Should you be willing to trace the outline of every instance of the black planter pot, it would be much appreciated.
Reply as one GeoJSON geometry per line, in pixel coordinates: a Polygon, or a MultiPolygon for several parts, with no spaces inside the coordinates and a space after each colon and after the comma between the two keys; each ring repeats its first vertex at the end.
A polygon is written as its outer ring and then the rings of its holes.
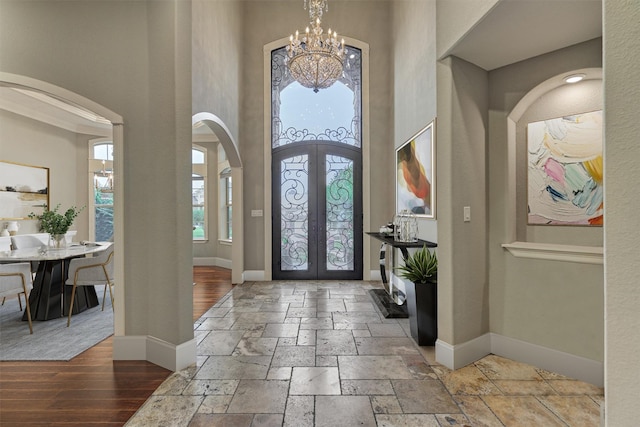
{"type": "Polygon", "coordinates": [[[421,346],[434,346],[438,336],[437,323],[437,281],[432,282],[420,283],[405,282],[407,307],[409,315],[410,330],[412,338],[421,346]]]}

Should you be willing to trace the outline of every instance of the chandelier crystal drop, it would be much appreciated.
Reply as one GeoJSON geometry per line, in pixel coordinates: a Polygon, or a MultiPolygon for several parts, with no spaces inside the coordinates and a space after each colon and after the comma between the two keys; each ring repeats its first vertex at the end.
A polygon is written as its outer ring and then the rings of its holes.
{"type": "MultiPolygon", "coordinates": [[[[312,89],[317,92],[321,89],[328,88],[343,76],[343,66],[345,54],[344,39],[338,41],[337,33],[330,30],[325,35],[321,25],[321,18],[324,11],[328,10],[327,0],[309,0],[310,30],[307,26],[305,33],[301,35],[296,31],[295,36],[291,34],[287,48],[288,68],[293,78],[303,86],[312,89]]],[[[304,6],[307,7],[307,0],[304,0],[304,6]]]]}

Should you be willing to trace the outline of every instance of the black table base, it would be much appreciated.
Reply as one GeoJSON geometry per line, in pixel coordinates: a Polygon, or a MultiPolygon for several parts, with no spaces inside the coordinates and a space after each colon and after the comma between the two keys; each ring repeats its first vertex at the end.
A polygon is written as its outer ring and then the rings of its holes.
{"type": "MultiPolygon", "coordinates": [[[[68,316],[71,297],[72,286],[64,286],[66,280],[70,259],[60,260],[40,261],[29,298],[32,320],[48,320],[68,316]]],[[[99,305],[97,294],[93,286],[83,286],[77,288],[72,314],[76,314],[99,305]]],[[[26,310],[22,320],[27,320],[26,310]]]]}

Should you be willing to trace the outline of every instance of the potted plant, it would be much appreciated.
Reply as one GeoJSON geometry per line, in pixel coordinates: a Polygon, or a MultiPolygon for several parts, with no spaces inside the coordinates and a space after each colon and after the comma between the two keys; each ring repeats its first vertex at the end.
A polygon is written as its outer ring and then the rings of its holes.
{"type": "Polygon", "coordinates": [[[65,240],[65,235],[73,223],[74,220],[84,208],[84,207],[78,209],[74,206],[70,207],[63,213],[57,213],[60,205],[59,203],[52,211],[46,208],[40,216],[33,213],[29,213],[29,218],[40,220],[40,230],[49,234],[55,247],[60,247],[64,245],[65,240]]]}
{"type": "Polygon", "coordinates": [[[421,346],[434,346],[437,339],[437,274],[438,264],[435,252],[429,251],[425,245],[424,247],[404,258],[404,265],[397,268],[400,276],[410,281],[409,283],[405,282],[407,307],[409,315],[410,331],[414,340],[421,346]]]}

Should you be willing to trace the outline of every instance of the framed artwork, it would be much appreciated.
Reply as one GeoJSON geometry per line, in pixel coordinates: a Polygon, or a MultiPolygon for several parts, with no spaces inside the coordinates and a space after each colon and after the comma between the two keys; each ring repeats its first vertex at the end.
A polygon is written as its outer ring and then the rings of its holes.
{"type": "Polygon", "coordinates": [[[435,119],[396,150],[396,212],[407,210],[418,216],[429,218],[435,218],[436,207],[435,164],[435,119]]]}
{"type": "Polygon", "coordinates": [[[603,174],[602,111],[595,111],[530,123],[527,126],[527,142],[528,156],[527,175],[528,225],[564,225],[603,226],[603,174]]]}
{"type": "Polygon", "coordinates": [[[28,215],[32,212],[38,215],[42,214],[44,210],[49,204],[49,168],[36,166],[32,166],[4,161],[0,161],[0,219],[28,219],[28,215]]]}

